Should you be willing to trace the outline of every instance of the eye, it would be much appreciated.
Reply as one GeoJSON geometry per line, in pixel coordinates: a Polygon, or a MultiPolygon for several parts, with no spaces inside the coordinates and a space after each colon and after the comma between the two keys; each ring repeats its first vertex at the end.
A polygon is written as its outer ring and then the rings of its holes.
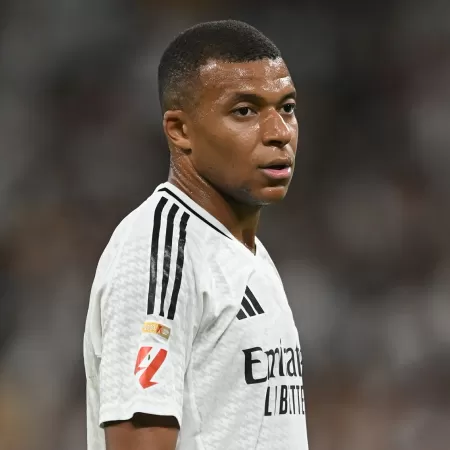
{"type": "Polygon", "coordinates": [[[234,114],[240,117],[247,117],[255,113],[254,112],[250,107],[241,107],[234,110],[233,113],[234,114]]]}
{"type": "Polygon", "coordinates": [[[284,105],[283,106],[282,108],[284,113],[288,114],[292,114],[294,113],[296,108],[296,104],[294,103],[288,103],[284,105]]]}

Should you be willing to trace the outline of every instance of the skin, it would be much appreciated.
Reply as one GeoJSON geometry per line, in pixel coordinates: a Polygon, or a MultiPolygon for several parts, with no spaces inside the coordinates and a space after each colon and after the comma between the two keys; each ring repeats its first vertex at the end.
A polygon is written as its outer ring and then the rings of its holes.
{"type": "Polygon", "coordinates": [[[282,59],[271,60],[265,59],[246,63],[230,63],[213,60],[201,68],[199,76],[199,97],[194,108],[166,111],[163,124],[171,152],[171,168],[168,180],[178,187],[226,226],[235,237],[250,249],[254,250],[256,233],[261,207],[282,200],[286,195],[294,168],[289,179],[277,180],[268,178],[260,168],[280,157],[288,157],[294,165],[298,136],[298,124],[294,113],[295,105],[295,88],[286,65],[282,59]]]}
{"type": "Polygon", "coordinates": [[[107,450],[175,450],[179,428],[177,420],[173,417],[167,416],[159,416],[143,414],[135,414],[131,420],[125,421],[110,422],[105,424],[105,430],[106,446],[107,450]]]}
{"type": "MultiPolygon", "coordinates": [[[[295,88],[283,59],[265,60],[242,63],[229,63],[213,60],[201,67],[198,82],[198,97],[194,108],[187,105],[182,109],[165,111],[163,124],[171,153],[170,182],[178,187],[228,228],[232,234],[250,250],[255,252],[255,236],[262,206],[282,200],[286,195],[293,172],[298,135],[298,127],[295,115],[295,88]],[[278,158],[289,159],[292,164],[291,176],[286,179],[276,180],[267,176],[262,169],[278,158]]],[[[131,420],[105,424],[107,450],[175,450],[179,427],[177,420],[173,417],[136,414],[131,420]]]]}

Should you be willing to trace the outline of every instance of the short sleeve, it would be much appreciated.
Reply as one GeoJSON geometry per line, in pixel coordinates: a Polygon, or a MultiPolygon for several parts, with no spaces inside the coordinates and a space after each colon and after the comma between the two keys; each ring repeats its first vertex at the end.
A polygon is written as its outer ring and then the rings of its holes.
{"type": "Polygon", "coordinates": [[[193,341],[201,319],[202,309],[201,298],[196,282],[196,268],[193,261],[194,245],[189,239],[189,216],[174,205],[166,205],[163,198],[156,207],[152,223],[136,220],[122,245],[101,300],[101,349],[99,375],[100,407],[99,424],[110,421],[130,419],[135,413],[175,416],[181,427],[182,419],[185,374],[189,363],[193,341]]]}

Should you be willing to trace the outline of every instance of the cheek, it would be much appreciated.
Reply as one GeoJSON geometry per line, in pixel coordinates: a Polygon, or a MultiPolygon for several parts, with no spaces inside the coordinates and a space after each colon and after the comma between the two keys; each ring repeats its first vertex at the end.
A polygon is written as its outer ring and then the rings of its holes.
{"type": "Polygon", "coordinates": [[[248,166],[253,156],[253,152],[257,145],[257,135],[252,127],[239,125],[222,123],[209,126],[204,128],[200,133],[201,139],[198,143],[201,156],[206,161],[233,169],[243,171],[248,166]]]}
{"type": "Polygon", "coordinates": [[[224,129],[224,144],[226,144],[226,158],[229,160],[230,164],[239,164],[241,171],[244,170],[253,164],[256,155],[255,153],[260,145],[260,133],[258,123],[229,121],[229,123],[225,122],[223,129],[224,129]]]}
{"type": "Polygon", "coordinates": [[[298,138],[298,126],[296,125],[292,127],[292,138],[290,143],[294,154],[297,152],[298,138]]]}

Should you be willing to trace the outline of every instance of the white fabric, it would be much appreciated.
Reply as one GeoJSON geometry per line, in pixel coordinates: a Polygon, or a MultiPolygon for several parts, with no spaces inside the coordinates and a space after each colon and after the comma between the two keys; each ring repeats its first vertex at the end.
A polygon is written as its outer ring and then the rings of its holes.
{"type": "Polygon", "coordinates": [[[84,339],[84,353],[87,382],[87,408],[88,450],[105,450],[103,422],[130,419],[136,412],[175,416],[181,426],[176,450],[304,450],[308,449],[301,372],[301,355],[297,332],[280,277],[268,254],[258,239],[256,256],[234,238],[224,226],[173,185],[164,183],[117,227],[100,260],[92,289],[84,339]]]}

